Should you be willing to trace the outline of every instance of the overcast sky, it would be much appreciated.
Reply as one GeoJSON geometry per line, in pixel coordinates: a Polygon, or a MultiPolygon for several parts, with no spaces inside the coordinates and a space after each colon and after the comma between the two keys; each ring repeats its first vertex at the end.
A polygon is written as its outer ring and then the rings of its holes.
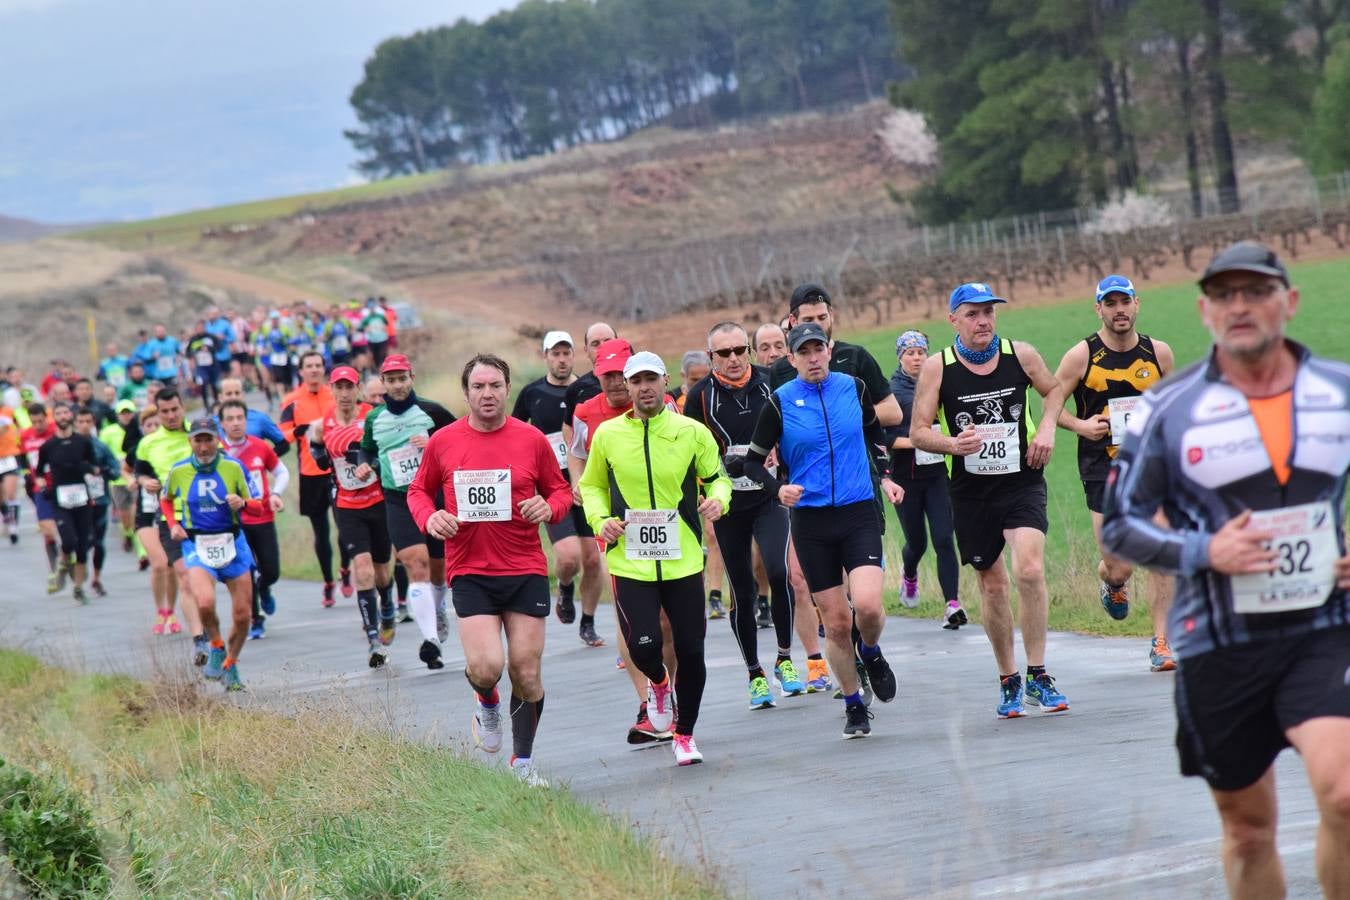
{"type": "Polygon", "coordinates": [[[467,18],[479,21],[516,0],[162,0],[0,0],[0,214],[57,222],[130,219],[277,195],[329,188],[352,182],[355,156],[341,132],[355,124],[347,100],[370,53],[381,39],[467,18]]]}

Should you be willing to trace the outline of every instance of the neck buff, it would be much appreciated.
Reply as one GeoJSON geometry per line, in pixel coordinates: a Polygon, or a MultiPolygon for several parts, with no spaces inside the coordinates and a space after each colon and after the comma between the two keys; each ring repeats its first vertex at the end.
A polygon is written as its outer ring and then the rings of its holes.
{"type": "Polygon", "coordinates": [[[410,409],[416,402],[415,390],[410,392],[407,398],[402,401],[398,401],[387,395],[385,399],[385,405],[389,412],[398,415],[403,413],[410,409]]]}
{"type": "Polygon", "coordinates": [[[955,341],[954,347],[963,360],[974,365],[978,365],[988,362],[999,352],[1000,342],[999,336],[995,333],[987,347],[983,350],[972,350],[966,347],[958,336],[955,341]]]}
{"type": "Polygon", "coordinates": [[[196,457],[195,453],[190,457],[194,468],[197,472],[208,472],[213,471],[220,457],[220,453],[218,449],[215,454],[209,462],[204,464],[200,463],[196,457]]]}
{"type": "Polygon", "coordinates": [[[748,382],[753,372],[752,366],[747,366],[745,371],[740,379],[733,381],[727,378],[714,370],[713,374],[717,381],[727,388],[740,388],[745,386],[748,382]]]}

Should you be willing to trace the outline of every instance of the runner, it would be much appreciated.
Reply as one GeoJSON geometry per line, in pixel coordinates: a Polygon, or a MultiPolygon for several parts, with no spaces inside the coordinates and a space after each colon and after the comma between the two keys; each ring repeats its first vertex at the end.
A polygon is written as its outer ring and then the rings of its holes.
{"type": "MultiPolygon", "coordinates": [[[[565,331],[550,331],[543,338],[543,354],[547,370],[545,375],[522,388],[513,407],[512,416],[533,425],[546,435],[554,449],[562,474],[570,479],[567,467],[567,444],[562,432],[567,390],[577,379],[573,371],[574,354],[572,337],[565,331]]],[[[547,531],[553,547],[554,565],[558,583],[558,595],[555,612],[560,623],[571,624],[575,619],[574,580],[581,570],[582,540],[578,535],[578,521],[585,517],[579,508],[575,508],[560,523],[547,523],[547,531]]],[[[589,636],[602,643],[594,628],[594,616],[599,597],[597,591],[589,608],[583,595],[581,639],[590,645],[589,636]]],[[[592,552],[595,558],[598,565],[598,552],[592,552]]]]}
{"type": "Polygon", "coordinates": [[[622,374],[633,398],[632,412],[598,425],[580,482],[588,522],[608,547],[606,555],[614,586],[616,610],[633,665],[649,679],[647,708],[651,726],[661,733],[674,727],[674,755],[679,766],[703,762],[693,736],[706,679],[700,516],[715,523],[730,506],[732,487],[723,470],[717,444],[706,427],[667,408],[665,365],[655,353],[641,352],[626,360],[622,374]],[[678,664],[677,683],[663,663],[661,611],[667,614],[678,664]],[[652,453],[652,440],[660,441],[660,453],[652,453]]]}
{"type": "Polygon", "coordinates": [[[781,504],[791,509],[791,527],[798,558],[825,625],[826,653],[835,672],[845,705],[845,739],[868,736],[872,715],[863,699],[855,658],[861,662],[876,698],[889,703],[896,694],[896,679],[879,646],[886,619],[882,602],[882,519],[877,504],[873,476],[879,473],[881,490],[891,503],[899,502],[903,492],[890,478],[884,435],[866,384],[860,378],[828,370],[831,350],[828,334],[816,322],[794,326],[788,337],[791,361],[799,377],[776,389],[759,416],[745,459],[744,475],[776,492],[781,504]],[[793,482],[781,485],[765,464],[775,447],[793,482]]]}
{"type": "Polygon", "coordinates": [[[249,482],[250,496],[259,501],[257,510],[247,507],[239,511],[240,527],[253,557],[252,578],[252,606],[249,639],[259,639],[265,636],[265,618],[276,613],[276,601],[270,589],[280,578],[280,551],[274,516],[284,510],[283,495],[289,484],[291,473],[275,451],[261,439],[248,433],[248,409],[241,400],[225,400],[219,407],[219,429],[222,435],[222,451],[244,467],[249,482]]]}
{"type": "MultiPolygon", "coordinates": [[[[758,659],[756,590],[751,548],[757,546],[766,564],[772,592],[772,621],[778,644],[773,678],[783,696],[798,696],[808,691],[790,657],[795,598],[788,581],[789,514],[761,484],[743,476],[743,461],[760,414],[771,398],[767,371],[753,367],[749,361],[749,339],[743,327],[733,321],[714,324],[708,335],[713,373],[693,385],[687,394],[683,413],[707,426],[714,436],[728,473],[732,476],[733,493],[730,511],[713,525],[730,580],[732,603],[732,628],[748,670],[751,710],[774,706],[766,676],[758,659]]],[[[808,673],[815,667],[823,674],[826,667],[814,630],[808,630],[808,673]]],[[[809,611],[809,596],[804,599],[809,611]]]]}
{"type": "Polygon", "coordinates": [[[360,375],[350,366],[338,366],[328,378],[336,401],[334,408],[315,428],[310,437],[317,462],[332,468],[336,490],[335,509],[338,525],[338,536],[352,562],[362,623],[368,646],[369,668],[383,667],[395,633],[395,612],[389,567],[392,552],[384,498],[377,473],[371,471],[363,478],[354,474],[360,464],[359,449],[370,407],[361,402],[359,395],[360,375]]]}
{"type": "Polygon", "coordinates": [[[164,385],[171,387],[175,385],[179,374],[181,346],[177,338],[168,335],[166,327],[162,324],[155,324],[154,329],[154,337],[145,342],[143,361],[149,366],[149,374],[164,385]]]}
{"type": "MultiPolygon", "coordinates": [[[[72,579],[73,597],[79,604],[88,602],[83,589],[93,534],[93,512],[87,479],[99,472],[92,441],[74,431],[74,411],[62,403],[52,410],[55,432],[39,449],[35,473],[39,486],[53,506],[56,525],[60,540],[61,568],[72,579]]],[[[48,593],[55,593],[49,584],[48,593]]]]}
{"type": "Polygon", "coordinates": [[[754,330],[753,343],[756,356],[756,363],[763,367],[771,367],[778,359],[787,357],[786,334],[779,325],[771,323],[763,323],[754,330]]]}
{"type": "MultiPolygon", "coordinates": [[[[327,384],[323,356],[319,351],[309,350],[298,358],[302,384],[283,398],[279,425],[287,440],[298,445],[300,476],[299,512],[311,522],[314,550],[324,582],[321,605],[328,609],[335,605],[329,514],[332,488],[331,471],[315,462],[306,432],[312,423],[320,420],[331,411],[333,404],[332,392],[327,384]]],[[[348,557],[345,548],[339,547],[341,588],[344,598],[353,594],[348,557]]]]}
{"type": "Polygon", "coordinates": [[[100,362],[96,378],[110,385],[115,389],[120,389],[126,381],[129,361],[128,357],[120,353],[117,343],[109,342],[105,348],[105,356],[100,362]]]}
{"type": "Polygon", "coordinates": [[[95,427],[95,414],[87,408],[80,408],[75,413],[75,432],[89,441],[94,451],[96,471],[85,478],[91,504],[91,521],[90,542],[92,569],[90,588],[97,597],[102,598],[107,595],[101,580],[102,571],[106,557],[105,541],[112,501],[111,480],[121,478],[121,464],[113,452],[99,437],[95,427]]]}
{"type": "Polygon", "coordinates": [[[572,511],[571,489],[561,475],[555,446],[535,429],[506,414],[511,375],[507,364],[495,355],[478,354],[467,363],[461,376],[470,414],[430,437],[419,472],[408,492],[408,507],[419,527],[444,542],[447,570],[453,573],[451,586],[466,661],[465,674],[476,695],[478,709],[471,724],[477,747],[496,753],[503,743],[497,684],[507,664],[511,682],[512,768],[525,783],[543,785],[533,766],[533,743],[545,700],[540,665],[550,604],[547,561],[541,547],[538,525],[563,521],[572,511]],[[439,508],[435,497],[444,495],[444,508],[439,508]]]}
{"type": "Polygon", "coordinates": [[[111,504],[110,514],[116,515],[122,532],[122,544],[124,552],[130,553],[135,549],[142,558],[144,552],[135,541],[134,517],[136,504],[135,492],[126,479],[130,469],[126,465],[126,454],[124,448],[127,432],[136,418],[136,407],[129,401],[117,401],[115,408],[115,420],[99,430],[98,439],[110,449],[118,465],[118,476],[109,481],[111,504]]]}
{"type": "MultiPolygon", "coordinates": [[[[818,634],[812,624],[813,619],[818,625],[818,618],[794,554],[790,551],[789,579],[798,607],[794,620],[798,635],[803,638],[803,647],[819,647],[818,639],[823,635],[823,625],[816,639],[808,643],[808,634],[818,634]],[[803,609],[809,612],[809,616],[802,616],[803,609]]],[[[763,323],[754,330],[753,343],[757,365],[768,369],[779,359],[787,356],[786,334],[781,326],[773,323],[763,323]]],[[[756,583],[758,591],[757,604],[758,610],[757,623],[760,628],[773,627],[768,594],[770,587],[757,544],[753,550],[756,583]]],[[[828,689],[828,672],[824,659],[818,656],[808,656],[808,669],[819,673],[820,679],[808,677],[808,692],[828,689]],[[819,659],[819,669],[812,668],[811,659],[819,659]]]]}
{"type": "Polygon", "coordinates": [[[1286,337],[1286,324],[1296,312],[1300,298],[1277,254],[1254,242],[1240,242],[1215,255],[1200,279],[1199,313],[1215,344],[1209,356],[1147,392],[1132,416],[1108,481],[1102,538],[1107,551],[1128,561],[1177,574],[1176,594],[1168,621],[1176,658],[1177,743],[1183,775],[1203,775],[1211,789],[1223,828],[1223,860],[1229,891],[1235,897],[1283,897],[1286,888],[1276,843],[1277,799],[1273,761],[1289,745],[1299,752],[1321,815],[1315,857],[1318,877],[1325,897],[1350,896],[1350,679],[1350,556],[1346,555],[1343,513],[1350,450],[1350,366],[1316,357],[1286,337]],[[1167,526],[1154,518],[1161,506],[1167,526]]]}
{"type": "Polygon", "coordinates": [[[383,308],[376,302],[375,298],[369,298],[367,302],[358,326],[364,335],[375,366],[381,368],[388,354],[389,328],[389,319],[383,308]]]}
{"type": "Polygon", "coordinates": [[[168,523],[172,539],[181,542],[190,596],[195,601],[210,649],[202,675],[209,680],[221,680],[228,691],[244,690],[236,664],[250,628],[251,569],[253,564],[250,549],[240,529],[239,513],[246,509],[254,513],[261,512],[261,501],[251,498],[247,474],[238,462],[220,452],[215,423],[207,417],[196,418],[190,428],[191,455],[172,466],[164,485],[161,512],[168,523]],[[225,584],[232,603],[232,625],[227,648],[216,612],[215,585],[225,584]]]}
{"type": "MultiPolygon", "coordinates": [[[[23,455],[21,462],[28,473],[25,482],[26,491],[33,503],[49,565],[48,593],[55,593],[64,588],[67,573],[64,566],[58,565],[59,555],[59,538],[56,525],[56,508],[44,490],[39,489],[37,476],[40,448],[57,433],[55,426],[49,419],[46,407],[39,403],[32,403],[26,409],[31,425],[20,433],[20,444],[23,455]]],[[[17,527],[17,513],[14,518],[17,527]]]]}
{"type": "MultiPolygon", "coordinates": [[[[929,354],[928,335],[912,330],[899,335],[896,342],[897,367],[890,380],[890,388],[904,416],[900,425],[889,429],[892,476],[904,491],[904,500],[894,506],[904,537],[902,552],[902,583],[898,599],[906,608],[915,608],[919,602],[918,564],[927,550],[928,533],[931,529],[939,583],[946,605],[943,615],[943,629],[956,630],[969,621],[958,599],[959,565],[956,553],[946,459],[940,454],[915,450],[909,438],[916,379],[929,354]]],[[[931,429],[940,430],[939,424],[931,423],[931,429]]]]}
{"type": "MultiPolygon", "coordinates": [[[[409,583],[406,567],[395,555],[393,566],[393,575],[397,599],[397,620],[399,624],[411,622],[412,618],[407,608],[407,598],[409,583]]],[[[383,405],[385,397],[385,388],[382,378],[377,374],[371,374],[366,379],[362,392],[362,399],[369,407],[373,408],[383,405]]]]}
{"type": "MultiPolygon", "coordinates": [[[[1058,426],[1078,435],[1078,466],[1097,543],[1101,548],[1102,501],[1108,470],[1125,435],[1126,426],[1142,392],[1157,383],[1175,367],[1172,350],[1166,343],[1139,333],[1135,328],[1140,304],[1133,284],[1122,275],[1107,275],[1096,287],[1096,311],[1103,327],[1068,349],[1055,374],[1066,394],[1074,399],[1077,416],[1066,410],[1059,415],[1058,426]]],[[[1153,637],[1149,654],[1152,672],[1175,669],[1165,630],[1171,598],[1171,578],[1151,571],[1148,576],[1153,637]]],[[[1131,565],[1104,552],[1098,565],[1101,605],[1113,619],[1122,620],[1129,616],[1128,581],[1132,573],[1131,565]]]]}
{"type": "Polygon", "coordinates": [[[193,379],[205,407],[210,410],[216,402],[215,391],[220,372],[217,367],[216,356],[218,348],[218,339],[207,330],[206,320],[197,320],[186,342],[185,351],[192,364],[193,379]]]}
{"type": "MultiPolygon", "coordinates": [[[[567,406],[564,415],[564,435],[570,447],[572,441],[571,426],[577,406],[602,392],[598,375],[594,371],[598,349],[604,342],[617,339],[617,333],[608,323],[598,322],[588,326],[583,336],[585,344],[584,350],[593,370],[580,376],[570,385],[565,398],[567,406]]],[[[583,585],[586,578],[583,572],[583,585]]]]}
{"type": "Polygon", "coordinates": [[[90,379],[81,377],[75,383],[73,390],[73,404],[76,409],[88,409],[93,413],[96,427],[100,427],[115,420],[113,408],[96,397],[93,383],[90,379]]]}
{"type": "Polygon", "coordinates": [[[3,507],[3,521],[5,532],[11,545],[16,545],[19,540],[19,518],[18,485],[20,474],[24,466],[20,427],[13,408],[0,403],[0,503],[3,507]]]}
{"type": "Polygon", "coordinates": [[[146,368],[143,362],[138,359],[134,359],[128,364],[127,379],[118,390],[117,397],[119,401],[131,401],[138,409],[142,408],[149,403],[150,380],[146,375],[146,368]]]}
{"type": "Polygon", "coordinates": [[[246,432],[249,436],[257,437],[270,444],[271,448],[278,457],[285,456],[291,449],[285,435],[267,413],[247,406],[246,396],[242,379],[234,377],[220,379],[218,391],[219,401],[221,405],[229,401],[236,401],[244,405],[247,411],[246,432]]]}
{"type": "Polygon", "coordinates": [[[1031,345],[998,338],[996,331],[996,305],[1005,301],[980,282],[958,285],[949,298],[949,319],[956,332],[955,344],[922,364],[914,401],[913,422],[933,422],[941,408],[946,434],[922,428],[910,432],[914,449],[952,456],[950,489],[956,536],[963,563],[975,567],[980,583],[982,620],[1000,672],[1000,699],[996,711],[1000,719],[1024,716],[1026,701],[1048,713],[1068,711],[1069,703],[1045,668],[1048,597],[1044,566],[1045,537],[1048,530],[1044,470],[1053,449],[1056,423],[1064,401],[1064,390],[1031,345]],[[1017,671],[1008,573],[1003,563],[1004,547],[1011,547],[1013,574],[1018,586],[1021,632],[1027,660],[1026,690],[1017,671]],[[1027,387],[1041,393],[1043,413],[1039,429],[1031,422],[1027,387]]]}
{"type": "Polygon", "coordinates": [[[407,489],[417,474],[429,436],[456,420],[453,415],[441,405],[415,395],[413,366],[405,355],[388,355],[380,369],[385,389],[385,403],[367,414],[355,478],[362,481],[378,470],[385,501],[389,535],[399,560],[405,565],[410,581],[407,604],[423,637],[418,656],[429,669],[443,669],[440,645],[450,638],[444,579],[444,542],[424,535],[407,508],[407,489]]]}

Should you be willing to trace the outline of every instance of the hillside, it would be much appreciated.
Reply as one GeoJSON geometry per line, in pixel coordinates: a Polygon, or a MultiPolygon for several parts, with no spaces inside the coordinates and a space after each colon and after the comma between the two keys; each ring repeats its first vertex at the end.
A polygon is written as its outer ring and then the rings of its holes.
{"type": "Polygon", "coordinates": [[[20,242],[34,240],[58,230],[58,226],[53,226],[25,219],[0,215],[0,243],[20,242]]]}

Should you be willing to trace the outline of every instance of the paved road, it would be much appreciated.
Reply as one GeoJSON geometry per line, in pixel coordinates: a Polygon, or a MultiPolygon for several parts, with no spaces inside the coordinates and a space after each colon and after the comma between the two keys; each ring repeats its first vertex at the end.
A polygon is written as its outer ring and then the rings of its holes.
{"type": "MultiPolygon", "coordinates": [[[[544,672],[548,700],[535,755],[544,773],[581,797],[630,820],[694,864],[712,868],[730,893],[751,896],[1135,897],[1158,894],[1192,898],[1224,895],[1217,855],[1218,822],[1202,784],[1176,775],[1170,676],[1147,672],[1144,642],[1053,634],[1048,659],[1074,710],[1065,716],[997,721],[992,660],[982,631],[944,632],[934,623],[892,618],[883,643],[901,679],[900,696],[890,705],[877,704],[872,737],[843,743],[841,705],[820,694],[779,703],[778,709],[748,712],[743,671],[727,622],[709,622],[709,684],[697,733],[707,764],[678,770],[667,746],[632,749],[623,740],[637,704],[628,679],[614,668],[614,652],[581,646],[572,627],[550,622],[544,672]]],[[[353,600],[322,610],[317,585],[284,581],[267,638],[247,645],[240,667],[249,690],[238,702],[285,708],[313,704],[342,705],[433,742],[464,748],[472,702],[453,637],[445,670],[430,673],[417,660],[413,626],[396,640],[391,667],[369,671],[353,600]]],[[[152,637],[147,583],[120,549],[110,552],[109,597],[80,609],[66,593],[48,599],[40,540],[26,529],[21,547],[0,546],[0,645],[24,648],[60,665],[149,676],[157,666],[187,666],[187,637],[152,637]]],[[[1318,896],[1312,867],[1315,809],[1295,755],[1281,757],[1282,842],[1293,897],[1318,896]]],[[[615,633],[610,607],[601,606],[598,627],[606,637],[615,633]]]]}

